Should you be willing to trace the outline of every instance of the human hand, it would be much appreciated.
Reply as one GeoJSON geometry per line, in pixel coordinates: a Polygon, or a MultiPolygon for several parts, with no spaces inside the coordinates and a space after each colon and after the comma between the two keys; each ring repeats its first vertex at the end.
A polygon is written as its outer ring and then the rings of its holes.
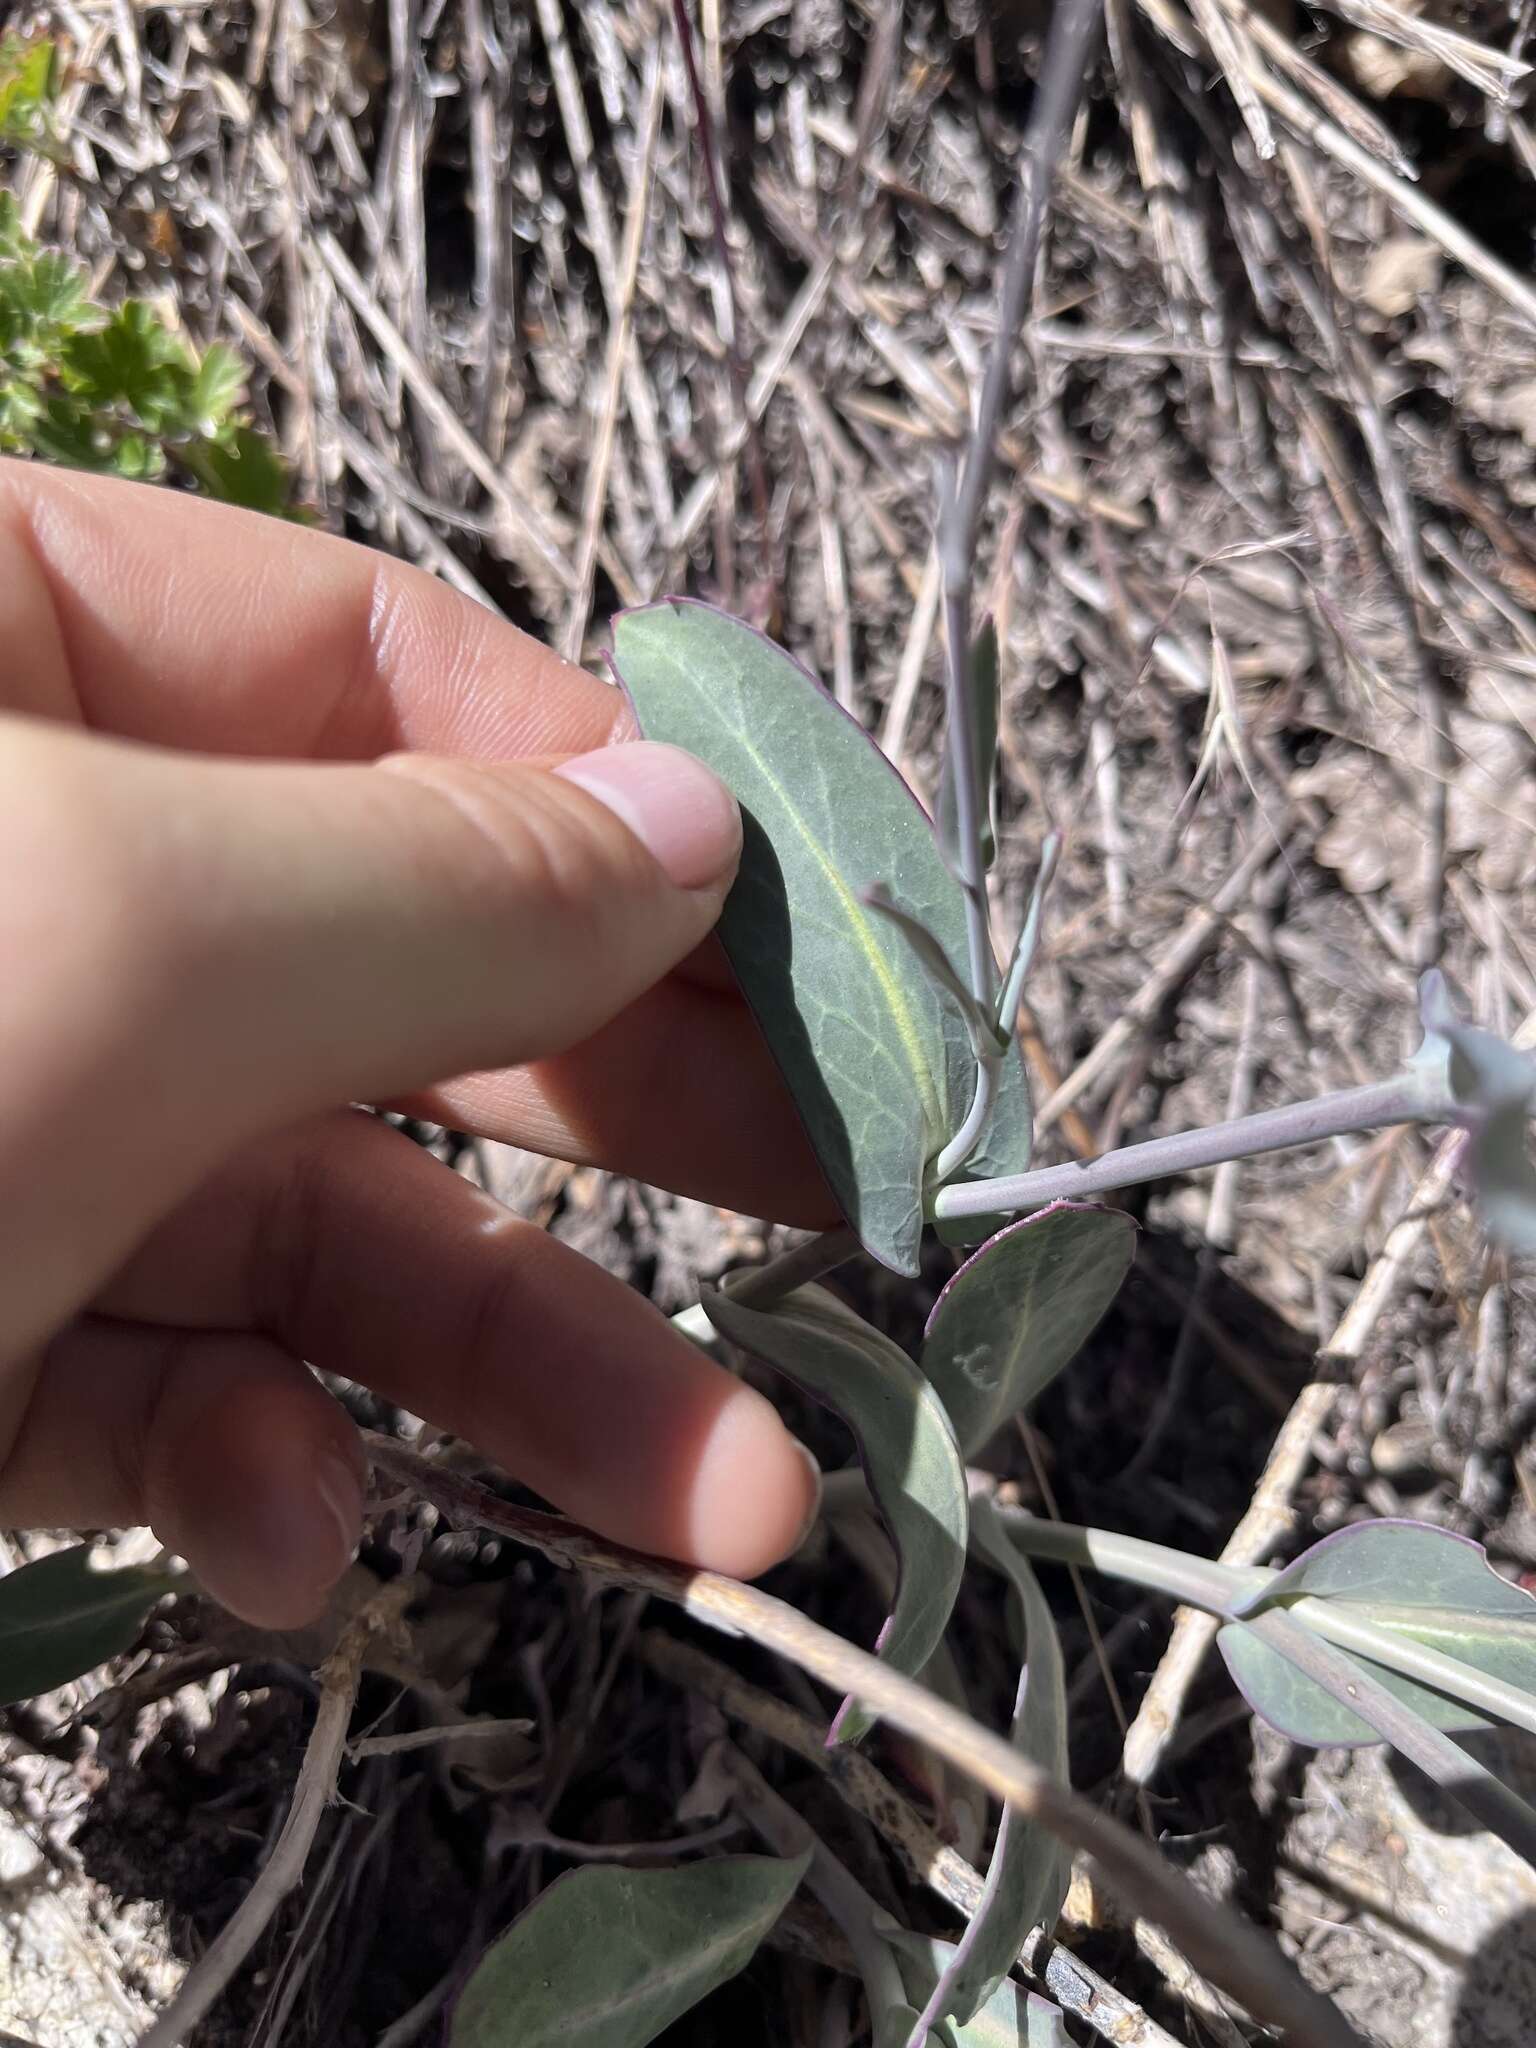
{"type": "Polygon", "coordinates": [[[741,830],[733,800],[703,767],[673,750],[636,743],[621,696],[425,576],[367,550],[172,494],[0,461],[0,1522],[94,1528],[147,1521],[234,1612],[271,1627],[309,1619],[360,1535],[364,1464],[354,1425],[300,1361],[357,1381],[466,1438],[557,1504],[617,1540],[750,1577],[790,1549],[814,1504],[814,1472],[766,1400],[709,1362],[622,1283],[509,1213],[354,1103],[403,1103],[458,1127],[789,1220],[828,1221],[829,1201],[762,1041],[704,941],[734,872],[741,830]]]}

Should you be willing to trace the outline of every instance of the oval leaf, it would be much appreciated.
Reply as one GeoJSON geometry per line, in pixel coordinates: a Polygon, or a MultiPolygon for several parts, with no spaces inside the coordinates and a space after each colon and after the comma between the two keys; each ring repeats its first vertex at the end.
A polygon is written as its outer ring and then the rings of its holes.
{"type": "Polygon", "coordinates": [[[974,1454],[1004,1422],[1035,1398],[1075,1355],[1110,1306],[1133,1260],[1137,1226],[1123,1213],[1092,1205],[1060,1202],[998,1232],[955,1273],[939,1296],[928,1321],[922,1357],[923,1371],[939,1392],[966,1456],[974,1454]]]}
{"type": "MultiPolygon", "coordinates": [[[[1360,1746],[1382,1742],[1379,1732],[1241,1623],[1229,1623],[1218,1629],[1217,1643],[1232,1681],[1257,1716],[1294,1742],[1317,1748],[1360,1746]]],[[[1427,1691],[1377,1665],[1364,1666],[1371,1675],[1416,1709],[1423,1711],[1427,1691]]],[[[1475,1716],[1446,1723],[1436,1718],[1435,1725],[1459,1728],[1477,1724],[1475,1716]]]]}
{"type": "Polygon", "coordinates": [[[178,1585],[177,1575],[157,1567],[101,1567],[93,1562],[93,1545],[79,1544],[31,1562],[0,1579],[0,1705],[7,1705],[51,1690],[132,1649],[154,1604],[178,1585]]]}
{"type": "MultiPolygon", "coordinates": [[[[683,746],[714,768],[742,804],[745,840],[740,870],[719,924],[720,937],[842,1210],[871,1254],[903,1274],[916,1275],[929,1164],[964,1122],[974,1087],[975,1065],[963,1017],[914,959],[900,935],[862,901],[864,891],[881,884],[957,961],[967,954],[963,898],[939,851],[930,822],[896,771],[805,669],[755,630],[706,605],[670,599],[617,617],[612,662],[645,736],[683,746]]],[[[1017,1047],[1006,1062],[989,1133],[970,1170],[984,1177],[1020,1171],[1029,1154],[1030,1112],[1017,1047]]]]}
{"type": "Polygon", "coordinates": [[[449,2033],[450,2048],[555,2048],[555,2044],[581,2043],[583,2048],[643,2048],[706,1995],[745,1966],[792,1896],[809,1860],[741,1856],[662,1870],[589,1866],[567,1873],[542,1893],[483,1956],[458,2001],[449,2033]]]}
{"type": "MultiPolygon", "coordinates": [[[[969,1512],[964,1466],[948,1417],[934,1391],[901,1349],[822,1289],[807,1286],[768,1311],[745,1308],[721,1293],[706,1293],[702,1306],[722,1335],[785,1375],[839,1415],[854,1433],[872,1497],[891,1537],[899,1560],[893,1609],[878,1637],[876,1653],[905,1674],[916,1676],[937,1647],[949,1619],[964,1569],[969,1512]]],[[[856,1701],[845,1701],[833,1725],[832,1740],[856,1740],[874,1724],[856,1701]]]]}
{"type": "MultiPolygon", "coordinates": [[[[1455,1659],[1530,1696],[1536,1696],[1536,1599],[1493,1572],[1480,1545],[1452,1532],[1417,1522],[1388,1519],[1352,1525],[1328,1535],[1231,1608],[1237,1618],[1312,1597],[1352,1611],[1373,1627],[1455,1659]]],[[[1247,1630],[1225,1629],[1217,1636],[1230,1673],[1257,1712],[1294,1740],[1318,1746],[1370,1743],[1381,1739],[1366,1723],[1247,1630]]],[[[1450,1733],[1489,1725],[1484,1715],[1438,1688],[1385,1667],[1361,1651],[1349,1650],[1362,1669],[1435,1726],[1450,1733]]]]}

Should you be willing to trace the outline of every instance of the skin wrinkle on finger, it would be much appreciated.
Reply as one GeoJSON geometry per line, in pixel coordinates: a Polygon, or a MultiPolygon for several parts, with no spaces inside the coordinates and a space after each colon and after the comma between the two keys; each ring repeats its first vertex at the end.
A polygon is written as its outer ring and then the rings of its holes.
{"type": "Polygon", "coordinates": [[[79,705],[71,683],[67,649],[51,589],[35,555],[30,524],[20,509],[13,508],[0,523],[0,643],[11,652],[0,679],[0,693],[7,708],[32,716],[74,720],[79,717],[79,705]]]}
{"type": "Polygon", "coordinates": [[[171,1329],[83,1316],[49,1346],[38,1394],[0,1478],[0,1517],[8,1526],[61,1525],[84,1528],[149,1524],[162,1544],[182,1555],[213,1597],[260,1626],[292,1627],[315,1617],[329,1587],[354,1553],[361,1527],[366,1469],[355,1427],[307,1368],[264,1337],[236,1332],[171,1329]],[[92,1414],[98,1426],[82,1436],[80,1414],[92,1414]]]}
{"type": "Polygon", "coordinates": [[[99,1303],[116,1320],[256,1328],[286,1351],[373,1389],[474,1443],[540,1492],[620,1538],[735,1571],[761,1570],[793,1542],[808,1502],[805,1467],[771,1404],[683,1341],[649,1302],[453,1173],[377,1119],[358,1112],[329,1116],[271,1141],[209,1187],[142,1248],[99,1303]]]}
{"type": "Polygon", "coordinates": [[[48,948],[6,934],[0,948],[48,964],[16,984],[0,1077],[0,1129],[12,1128],[0,1161],[0,1219],[19,1272],[3,1303],[0,1342],[28,1346],[123,1257],[135,1238],[225,1153],[275,1125],[346,1099],[378,1100],[471,1068],[532,1059],[591,1035],[694,948],[712,923],[725,887],[677,890],[617,815],[574,783],[516,765],[412,759],[399,774],[368,766],[202,761],[34,722],[0,721],[0,768],[11,794],[0,806],[0,836],[14,841],[0,868],[21,871],[41,847],[44,878],[22,900],[23,922],[55,921],[81,959],[62,982],[48,948]],[[99,1159],[86,1214],[63,1160],[76,1155],[99,1159]],[[16,1141],[21,1124],[50,1134],[51,1167],[33,1168],[34,1146],[16,1141]]]}
{"type": "MultiPolygon", "coordinates": [[[[373,693],[404,709],[393,724],[420,743],[487,754],[529,753],[548,761],[633,732],[626,698],[423,575],[356,546],[171,493],[0,460],[0,532],[10,519],[34,532],[32,581],[44,580],[59,618],[78,614],[76,640],[89,653],[97,714],[126,732],[226,751],[295,753],[314,729],[314,705],[327,709],[326,746],[342,752],[357,736],[326,690],[326,677],[349,673],[348,701],[365,708],[373,693]],[[122,572],[121,529],[149,530],[155,537],[152,569],[176,561],[181,588],[207,588],[220,606],[260,559],[278,559],[277,597],[238,643],[217,627],[189,638],[172,616],[163,624],[173,641],[150,662],[122,572]],[[339,608],[351,623],[316,633],[301,615],[339,608]]],[[[541,1094],[540,1071],[456,1088],[460,1123],[473,1130],[482,1095],[490,1119],[482,1134],[559,1153],[570,1126],[580,1127],[583,1163],[602,1163],[695,1196],[810,1225],[830,1218],[828,1198],[782,1083],[717,954],[707,979],[733,991],[728,1012],[655,1001],[602,1041],[602,1058],[574,1056],[547,1071],[552,1100],[541,1094]],[[658,1027],[692,1042],[705,1071],[681,1096],[707,1113],[678,1115],[675,1094],[640,1101],[652,1086],[658,1027]],[[623,1127],[622,1155],[604,1137],[610,1118],[623,1127]],[[605,1107],[582,1106],[587,1091],[605,1107]]]]}

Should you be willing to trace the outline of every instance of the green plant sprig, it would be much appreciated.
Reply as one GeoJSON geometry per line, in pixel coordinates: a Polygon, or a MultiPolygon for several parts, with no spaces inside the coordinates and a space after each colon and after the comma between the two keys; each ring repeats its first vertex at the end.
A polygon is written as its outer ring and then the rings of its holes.
{"type": "Polygon", "coordinates": [[[92,300],[85,272],[61,254],[43,248],[27,233],[14,195],[0,190],[0,452],[139,482],[175,476],[220,501],[279,516],[292,516],[293,481],[276,448],[239,406],[247,374],[236,352],[217,342],[198,355],[145,300],[130,298],[111,308],[92,300]]]}

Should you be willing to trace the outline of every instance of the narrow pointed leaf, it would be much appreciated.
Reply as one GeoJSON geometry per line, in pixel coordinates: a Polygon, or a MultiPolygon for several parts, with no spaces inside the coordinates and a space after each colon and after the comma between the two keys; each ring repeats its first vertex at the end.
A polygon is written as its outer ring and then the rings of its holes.
{"type": "MultiPolygon", "coordinates": [[[[1053,1927],[1067,1893],[1071,1857],[1056,1838],[1009,1807],[1003,1810],[980,1905],[963,1938],[945,1994],[946,2009],[963,2023],[981,2010],[1007,1976],[1027,1934],[1037,1925],[1053,1927]]],[[[1011,1544],[989,1501],[979,1500],[972,1505],[971,1542],[977,1553],[1009,1580],[1022,1605],[1024,1652],[1010,1735],[1016,1748],[1063,1784],[1068,1783],[1067,1718],[1064,1660],[1053,1616],[1030,1566],[1011,1544]]]]}
{"type": "MultiPolygon", "coordinates": [[[[753,629],[705,605],[668,599],[615,620],[613,666],[646,737],[680,745],[708,763],[735,792],[743,808],[745,839],[741,868],[718,928],[732,967],[785,1079],[832,1191],[869,1252],[899,1272],[916,1274],[930,1163],[965,1120],[975,1079],[967,1025],[953,1001],[934,986],[899,934],[864,903],[863,891],[882,883],[955,960],[966,956],[965,912],[960,887],[944,864],[929,821],[895,770],[803,667],[753,629]]],[[[1017,1172],[1028,1158],[1031,1116],[1017,1048],[1006,1062],[988,1136],[973,1166],[979,1174],[1017,1172]]]]}
{"type": "MultiPolygon", "coordinates": [[[[1010,1980],[1001,1983],[968,2022],[961,2024],[952,2018],[932,2028],[929,2039],[943,2048],[1072,2048],[1063,2014],[1053,2002],[1010,1980]]],[[[924,2008],[942,1973],[953,1967],[957,1945],[938,1937],[922,1935],[881,1923],[895,1949],[910,1998],[924,2008]]],[[[905,2036],[897,2048],[905,2048],[905,2036]]]]}
{"type": "MultiPolygon", "coordinates": [[[[1232,1609],[1239,1618],[1308,1600],[1322,1600],[1409,1644],[1418,1643],[1536,1698],[1536,1600],[1492,1571],[1480,1546],[1451,1532],[1418,1523],[1388,1520],[1351,1525],[1324,1538],[1232,1609]]],[[[1217,1639],[1234,1681],[1260,1715],[1295,1740],[1322,1747],[1380,1741],[1375,1730],[1248,1630],[1224,1628],[1217,1639]]],[[[1485,1715],[1438,1686],[1420,1682],[1352,1649],[1346,1652],[1373,1678],[1439,1730],[1454,1732],[1488,1725],[1485,1715]]]]}
{"type": "MultiPolygon", "coordinates": [[[[994,620],[988,616],[972,640],[967,670],[967,683],[972,702],[979,812],[983,822],[982,849],[984,864],[989,870],[995,862],[996,846],[992,815],[993,786],[999,733],[999,649],[994,620]]],[[[940,843],[952,866],[959,866],[958,808],[951,746],[945,746],[936,818],[940,843]]]]}
{"type": "Polygon", "coordinates": [[[950,997],[965,1018],[974,1051],[996,1055],[1002,1048],[991,1021],[970,993],[958,971],[932,933],[894,901],[882,884],[863,892],[865,905],[894,926],[902,935],[915,957],[939,990],[950,997]]]}
{"type": "Polygon", "coordinates": [[[1063,841],[1059,833],[1051,831],[1042,844],[1040,864],[1021,927],[998,994],[995,1020],[998,1036],[1006,1042],[1012,1040],[1017,1029],[1024,988],[1039,945],[1046,901],[1059,860],[1063,841]]]}
{"type": "Polygon", "coordinates": [[[175,1573],[151,1567],[104,1568],[93,1562],[93,1545],[79,1544],[34,1561],[0,1579],[0,1705],[8,1705],[63,1685],[132,1648],[156,1602],[178,1585],[175,1573]]]}
{"type": "Polygon", "coordinates": [[[741,1856],[651,1871],[590,1865],[557,1878],[483,1956],[457,2003],[449,2034],[449,2048],[547,2048],[579,2042],[582,2048],[644,2048],[706,1995],[745,1966],[790,1899],[809,1861],[808,1855],[793,1859],[741,1856]]]}
{"type": "MultiPolygon", "coordinates": [[[[744,1308],[722,1293],[705,1294],[703,1306],[720,1333],[785,1375],[839,1415],[854,1433],[871,1495],[897,1550],[898,1574],[894,1604],[876,1645],[878,1655],[907,1675],[918,1674],[938,1644],[950,1617],[964,1568],[968,1518],[967,1489],[963,1462],[948,1418],[935,1392],[902,1350],[823,1290],[808,1286],[767,1311],[744,1308]]],[[[852,1700],[844,1702],[832,1729],[833,1740],[856,1740],[874,1724],[872,1718],[852,1700]]]]}
{"type": "Polygon", "coordinates": [[[1034,1399],[1072,1359],[1110,1306],[1133,1260],[1136,1226],[1125,1214],[1097,1206],[1062,1202],[1007,1227],[988,1240],[947,1283],[929,1318],[921,1360],[924,1373],[937,1389],[967,1457],[975,1453],[1003,1423],[1034,1399]]]}

